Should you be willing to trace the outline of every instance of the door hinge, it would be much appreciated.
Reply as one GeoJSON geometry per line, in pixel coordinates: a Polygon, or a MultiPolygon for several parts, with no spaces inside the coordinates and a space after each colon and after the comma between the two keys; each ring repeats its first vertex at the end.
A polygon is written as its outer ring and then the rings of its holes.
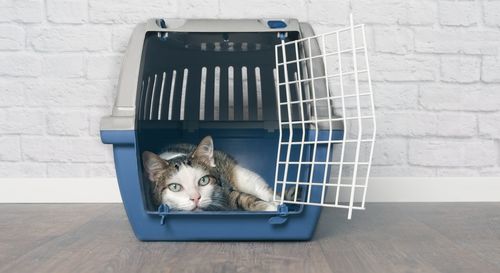
{"type": "Polygon", "coordinates": [[[283,224],[287,221],[288,211],[288,207],[284,204],[282,204],[278,206],[278,214],[275,216],[271,217],[268,221],[269,224],[274,225],[278,225],[283,224]]]}
{"type": "Polygon", "coordinates": [[[169,213],[169,207],[167,205],[163,204],[161,204],[158,208],[158,214],[161,218],[160,221],[160,225],[165,225],[166,218],[169,213]]]}

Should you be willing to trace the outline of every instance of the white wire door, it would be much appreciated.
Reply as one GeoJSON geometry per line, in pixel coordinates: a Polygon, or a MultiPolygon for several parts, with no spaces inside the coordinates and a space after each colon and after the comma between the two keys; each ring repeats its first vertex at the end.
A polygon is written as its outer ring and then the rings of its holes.
{"type": "Polygon", "coordinates": [[[313,205],[344,208],[348,208],[348,220],[352,215],[352,210],[364,209],[376,131],[376,124],[364,25],[354,25],[351,15],[350,26],[332,32],[287,42],[283,41],[275,47],[276,61],[276,86],[279,110],[280,135],[275,182],[275,198],[283,203],[313,205]],[[287,197],[288,192],[294,193],[287,197]]]}

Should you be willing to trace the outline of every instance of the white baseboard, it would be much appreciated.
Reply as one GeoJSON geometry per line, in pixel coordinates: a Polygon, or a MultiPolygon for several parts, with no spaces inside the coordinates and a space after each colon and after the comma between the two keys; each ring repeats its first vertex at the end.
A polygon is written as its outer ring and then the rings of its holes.
{"type": "MultiPolygon", "coordinates": [[[[500,202],[500,177],[468,177],[464,178],[438,177],[400,177],[385,178],[377,177],[370,180],[367,197],[367,202],[500,202]]],[[[0,178],[0,203],[120,203],[121,199],[117,183],[115,178],[0,178]]]]}

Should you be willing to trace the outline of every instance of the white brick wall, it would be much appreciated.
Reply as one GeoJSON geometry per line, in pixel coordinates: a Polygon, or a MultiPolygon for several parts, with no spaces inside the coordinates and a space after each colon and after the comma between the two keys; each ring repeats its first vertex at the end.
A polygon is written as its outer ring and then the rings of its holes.
{"type": "Polygon", "coordinates": [[[403,0],[355,1],[300,0],[296,1],[270,0],[198,0],[194,1],[174,0],[7,0],[0,2],[0,177],[61,177],[114,176],[111,148],[99,143],[99,118],[111,111],[122,56],[134,25],[151,17],[239,18],[250,17],[292,17],[311,22],[317,31],[332,30],[346,23],[349,12],[353,12],[357,22],[366,23],[379,125],[379,140],[375,150],[373,176],[500,176],[500,1],[403,0]]]}

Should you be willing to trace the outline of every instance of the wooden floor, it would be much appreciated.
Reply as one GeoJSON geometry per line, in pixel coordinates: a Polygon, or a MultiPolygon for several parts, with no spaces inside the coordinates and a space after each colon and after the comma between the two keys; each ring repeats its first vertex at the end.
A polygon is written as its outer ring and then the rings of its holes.
{"type": "Polygon", "coordinates": [[[146,243],[137,241],[132,233],[121,205],[116,204],[74,205],[28,205],[2,204],[0,208],[0,272],[260,272],[282,272],[286,273],[301,272],[451,272],[500,272],[500,204],[369,204],[366,211],[356,211],[352,221],[347,221],[345,210],[324,209],[314,240],[310,242],[244,242],[224,243],[164,242],[146,243]]]}

